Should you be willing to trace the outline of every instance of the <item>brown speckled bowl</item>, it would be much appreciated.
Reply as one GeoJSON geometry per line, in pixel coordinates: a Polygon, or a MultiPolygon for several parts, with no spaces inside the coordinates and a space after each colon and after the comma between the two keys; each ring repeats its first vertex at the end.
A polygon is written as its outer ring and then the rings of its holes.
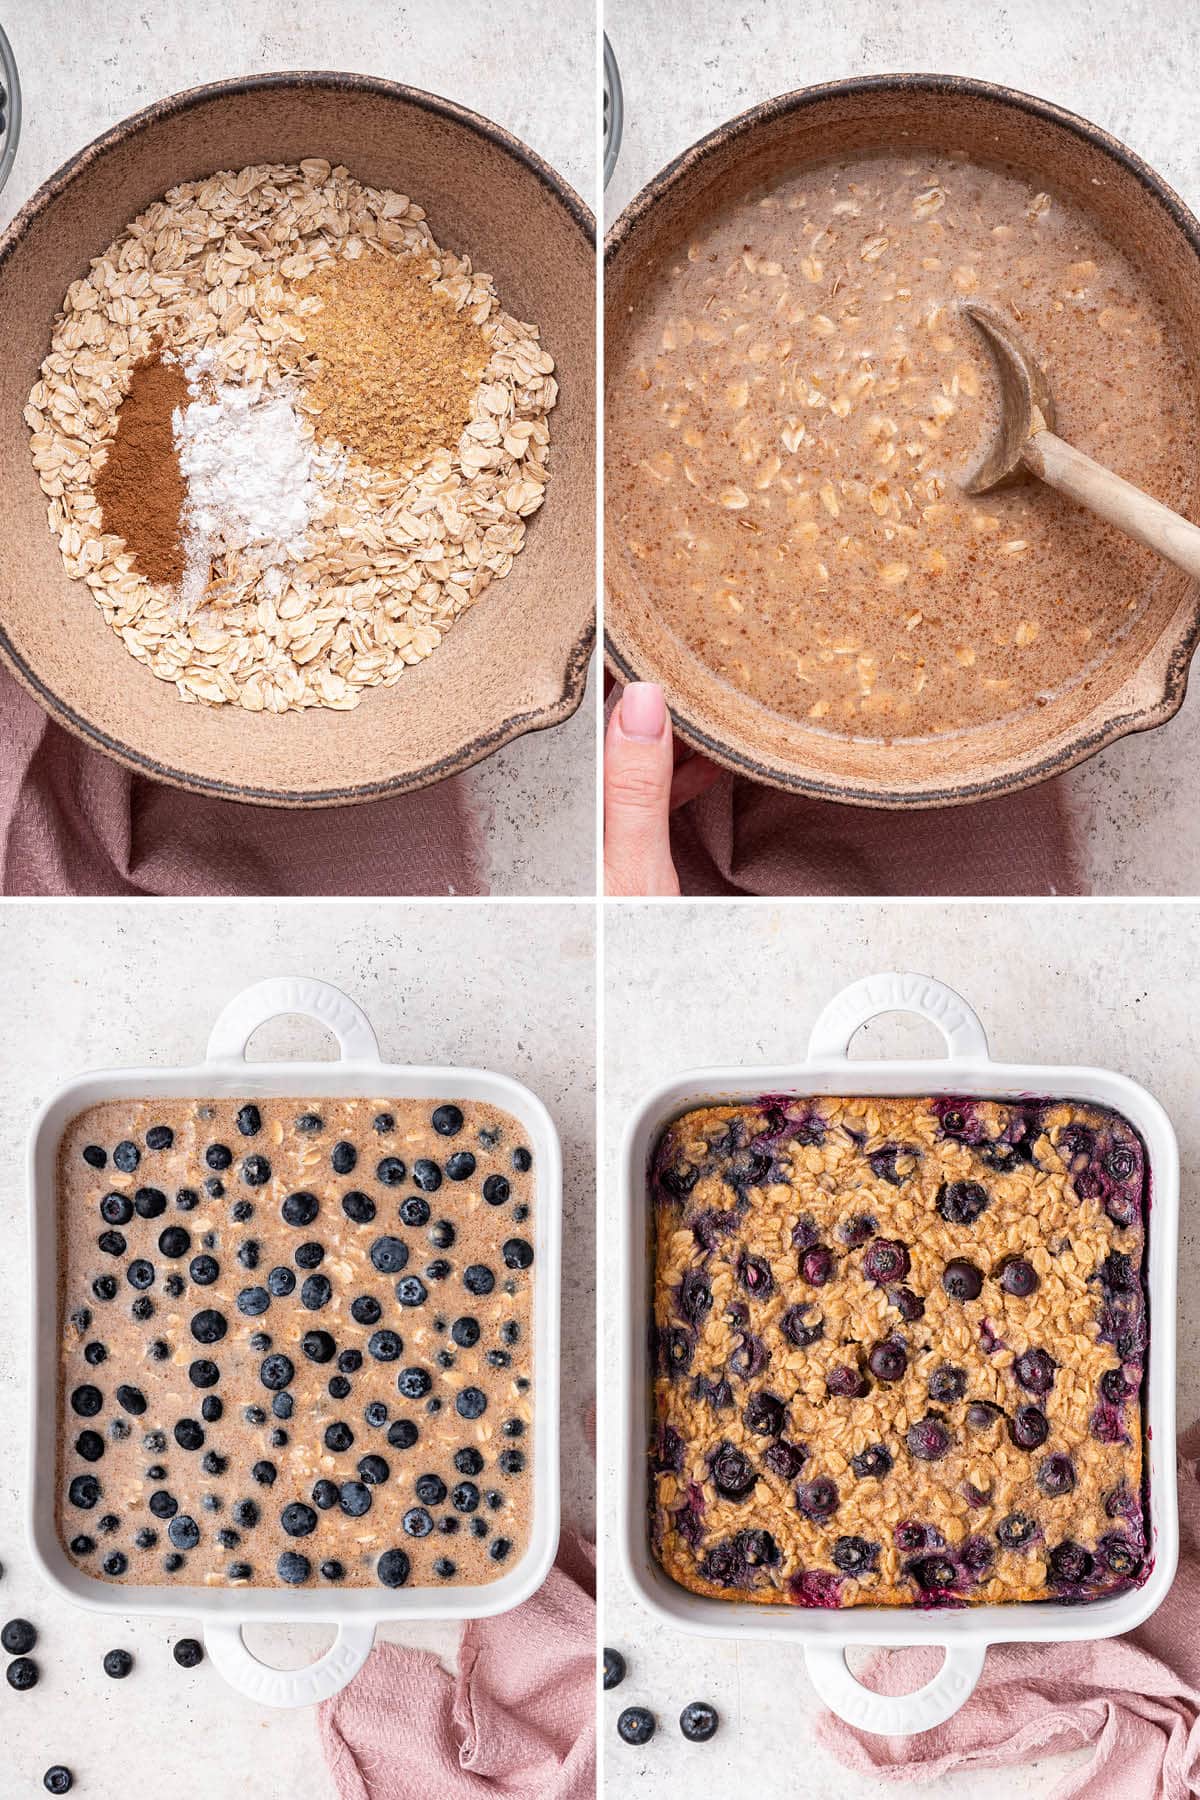
{"type": "MultiPolygon", "coordinates": [[[[930,75],[890,75],[819,85],[769,101],[716,130],[659,174],[630,204],[609,232],[606,248],[606,365],[619,370],[629,321],[663,260],[688,234],[690,225],[751,183],[838,155],[893,148],[905,140],[1012,164],[1039,186],[1053,187],[1087,210],[1169,306],[1190,359],[1200,367],[1200,224],[1162,179],[1108,133],[1044,101],[981,81],[930,75]]],[[[655,616],[651,583],[610,524],[606,538],[606,628],[609,663],[620,678],[661,681],[682,737],[727,767],[766,784],[833,800],[890,808],[924,807],[965,802],[1025,787],[1073,766],[1123,735],[1160,725],[1174,715],[1184,698],[1191,655],[1200,631],[1200,596],[1187,575],[1166,566],[1151,603],[1094,674],[1040,709],[985,729],[894,745],[825,735],[758,706],[703,666],[655,616]]],[[[610,384],[608,407],[621,404],[610,384]]]]}
{"type": "Polygon", "coordinates": [[[106,133],[64,166],[29,200],[0,241],[0,656],[55,720],[143,775],[225,798],[301,808],[361,801],[420,787],[467,767],[520,735],[565,721],[581,702],[594,632],[594,224],[584,203],[542,160],[502,129],[446,100],[385,81],[350,74],[293,72],[217,83],[167,98],[106,133]],[[510,573],[459,621],[435,654],[406,672],[396,687],[369,691],[354,712],[311,709],[280,717],[188,703],[131,657],[104,620],[85,584],[67,579],[31,463],[22,413],[66,288],[147,204],[174,184],[222,169],[313,156],[346,164],[359,179],[410,194],[425,207],[436,239],[493,274],[504,306],[540,326],[560,377],[548,496],[510,573]]]}

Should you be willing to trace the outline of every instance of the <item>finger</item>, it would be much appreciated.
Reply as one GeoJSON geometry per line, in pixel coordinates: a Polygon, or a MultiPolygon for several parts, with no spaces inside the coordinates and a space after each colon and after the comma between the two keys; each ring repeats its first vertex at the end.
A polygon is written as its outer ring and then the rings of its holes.
{"type": "Polygon", "coordinates": [[[672,733],[662,690],[654,684],[634,683],[626,687],[610,721],[605,750],[605,887],[608,894],[653,896],[678,894],[679,889],[670,855],[669,810],[673,766],[672,733]]]}
{"type": "Polygon", "coordinates": [[[696,754],[677,764],[674,773],[671,790],[670,807],[672,811],[705,792],[718,780],[722,772],[721,768],[702,755],[696,754]]]}

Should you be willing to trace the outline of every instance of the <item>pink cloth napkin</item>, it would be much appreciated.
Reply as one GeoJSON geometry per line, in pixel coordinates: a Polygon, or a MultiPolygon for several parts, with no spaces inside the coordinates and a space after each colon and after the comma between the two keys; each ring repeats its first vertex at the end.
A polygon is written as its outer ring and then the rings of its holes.
{"type": "Polygon", "coordinates": [[[464,1626],[457,1675],[448,1674],[434,1655],[385,1644],[376,1649],[355,1681],[319,1709],[319,1727],[325,1756],[340,1800],[594,1800],[596,1773],[595,1549],[580,1539],[564,1533],[555,1566],[540,1591],[515,1611],[464,1626]]]}
{"type": "Polygon", "coordinates": [[[1063,785],[1055,780],[1019,793],[962,807],[896,812],[834,804],[791,795],[725,773],[712,789],[673,814],[671,837],[673,855],[684,895],[832,896],[837,895],[1053,895],[1079,892],[1063,785]]]}
{"type": "Polygon", "coordinates": [[[483,893],[478,836],[465,785],[456,778],[394,800],[304,812],[244,805],[188,794],[132,774],[58,727],[6,671],[0,668],[0,894],[16,895],[427,895],[483,893]]]}
{"type": "MultiPolygon", "coordinates": [[[[1048,1754],[1094,1745],[1092,1760],[1053,1789],[1054,1800],[1188,1800],[1200,1793],[1200,1468],[1200,1425],[1183,1438],[1178,1468],[1181,1539],[1179,1571],[1165,1601],[1140,1628],[1125,1636],[1088,1643],[992,1646],[980,1685],[965,1707],[942,1726],[920,1735],[891,1737],[859,1732],[826,1713],[819,1720],[816,1736],[847,1767],[898,1782],[922,1784],[950,1772],[1012,1765],[1048,1754]]],[[[924,1649],[877,1654],[863,1673],[884,1694],[910,1691],[933,1675],[941,1655],[924,1649]]]]}

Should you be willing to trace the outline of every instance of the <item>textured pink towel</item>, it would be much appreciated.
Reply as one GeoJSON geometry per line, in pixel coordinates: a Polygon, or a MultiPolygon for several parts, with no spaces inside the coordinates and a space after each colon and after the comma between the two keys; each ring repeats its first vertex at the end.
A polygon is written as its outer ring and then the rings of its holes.
{"type": "MultiPolygon", "coordinates": [[[[979,1687],[963,1709],[940,1728],[914,1736],[888,1737],[859,1732],[824,1713],[816,1735],[847,1767],[915,1785],[956,1770],[1013,1765],[1045,1754],[1095,1745],[1095,1754],[1085,1767],[1068,1775],[1054,1790],[1054,1800],[1186,1800],[1200,1793],[1200,1469],[1200,1425],[1182,1440],[1179,1468],[1181,1542],[1179,1572],[1165,1602],[1141,1627],[1127,1636],[1088,1643],[992,1646],[979,1687]]],[[[909,1692],[933,1675],[940,1654],[921,1650],[878,1654],[864,1672],[871,1685],[886,1693],[909,1692]]]]}
{"type": "Polygon", "coordinates": [[[520,1608],[496,1618],[467,1623],[462,1634],[457,1677],[447,1673],[433,1654],[380,1645],[351,1685],[319,1709],[322,1745],[340,1800],[594,1800],[596,1772],[595,1548],[564,1532],[556,1564],[542,1588],[520,1608]]]}
{"type": "Polygon", "coordinates": [[[0,894],[15,895],[431,895],[484,893],[466,788],[456,778],[394,800],[307,812],[245,805],[191,795],[137,776],[62,730],[0,667],[0,894]]]}

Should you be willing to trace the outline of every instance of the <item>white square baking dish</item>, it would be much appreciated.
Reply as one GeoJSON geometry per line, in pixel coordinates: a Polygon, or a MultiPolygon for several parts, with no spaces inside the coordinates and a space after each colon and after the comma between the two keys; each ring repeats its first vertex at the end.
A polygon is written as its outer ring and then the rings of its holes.
{"type": "Polygon", "coordinates": [[[944,1721],[964,1704],[980,1677],[988,1644],[1007,1641],[1083,1641],[1118,1635],[1139,1625],[1162,1602],[1174,1577],[1179,1552],[1175,1460],[1175,1313],[1179,1184],[1177,1143],[1171,1124],[1154,1096],[1122,1074],[1090,1067],[1002,1064],[991,1060],[982,1023],[966,1002],[948,987],[923,975],[884,973],[855,982],[829,1002],[813,1026],[806,1061],[778,1067],[694,1070],[663,1083],[643,1100],[628,1124],[620,1157],[625,1240],[620,1537],[625,1574],[638,1597],[661,1622],[715,1638],[756,1638],[804,1646],[809,1674],[822,1700],[839,1716],[862,1729],[889,1735],[924,1731],[944,1721]],[[647,1469],[652,1393],[647,1354],[652,1224],[648,1204],[650,1161],[662,1129],[692,1107],[750,1099],[764,1094],[914,1096],[943,1093],[1006,1099],[1050,1096],[1095,1102],[1118,1110],[1139,1131],[1147,1149],[1151,1197],[1147,1215],[1150,1341],[1144,1398],[1152,1567],[1144,1586],[1081,1606],[1052,1601],[936,1610],[860,1606],[831,1612],[719,1600],[695,1595],[670,1580],[652,1555],[648,1533],[647,1469]],[[930,1683],[913,1693],[890,1698],[863,1687],[846,1667],[845,1648],[858,1645],[901,1646],[918,1644],[943,1646],[946,1659],[930,1683]],[[935,1024],[946,1042],[945,1060],[850,1060],[847,1047],[860,1026],[884,1012],[913,1012],[935,1024]]]}
{"type": "Polygon", "coordinates": [[[384,1620],[469,1618],[496,1615],[519,1605],[541,1585],[553,1562],[559,1535],[559,1353],[561,1216],[561,1152],[557,1132],[544,1105],[527,1088],[505,1076],[474,1068],[384,1065],[370,1021],[350,998],[328,983],[302,977],[279,977],[258,983],[232,999],[213,1026],[205,1062],[187,1069],[137,1068],[83,1074],[60,1087],[44,1104],[31,1129],[28,1151],[31,1249],[31,1408],[27,1522],[33,1557],[48,1582],[79,1605],[124,1616],[136,1613],[199,1617],[211,1658],[227,1681],[266,1705],[294,1707],[325,1699],[351,1680],[370,1653],[377,1625],[384,1620]],[[62,1130],[79,1111],[101,1101],[123,1098],[234,1096],[250,1099],[285,1096],[465,1099],[494,1104],[520,1120],[535,1158],[532,1521],[526,1553],[494,1583],[453,1588],[307,1590],[128,1585],[101,1581],[72,1566],[57,1537],[55,1510],[58,1355],[58,1283],[57,1153],[62,1130]],[[251,1621],[323,1622],[339,1628],[335,1642],[317,1663],[296,1671],[275,1670],[257,1661],[242,1641],[242,1626],[251,1621]],[[310,1016],[337,1036],[341,1059],[321,1062],[247,1062],[247,1041],[262,1024],[285,1013],[310,1016]]]}

